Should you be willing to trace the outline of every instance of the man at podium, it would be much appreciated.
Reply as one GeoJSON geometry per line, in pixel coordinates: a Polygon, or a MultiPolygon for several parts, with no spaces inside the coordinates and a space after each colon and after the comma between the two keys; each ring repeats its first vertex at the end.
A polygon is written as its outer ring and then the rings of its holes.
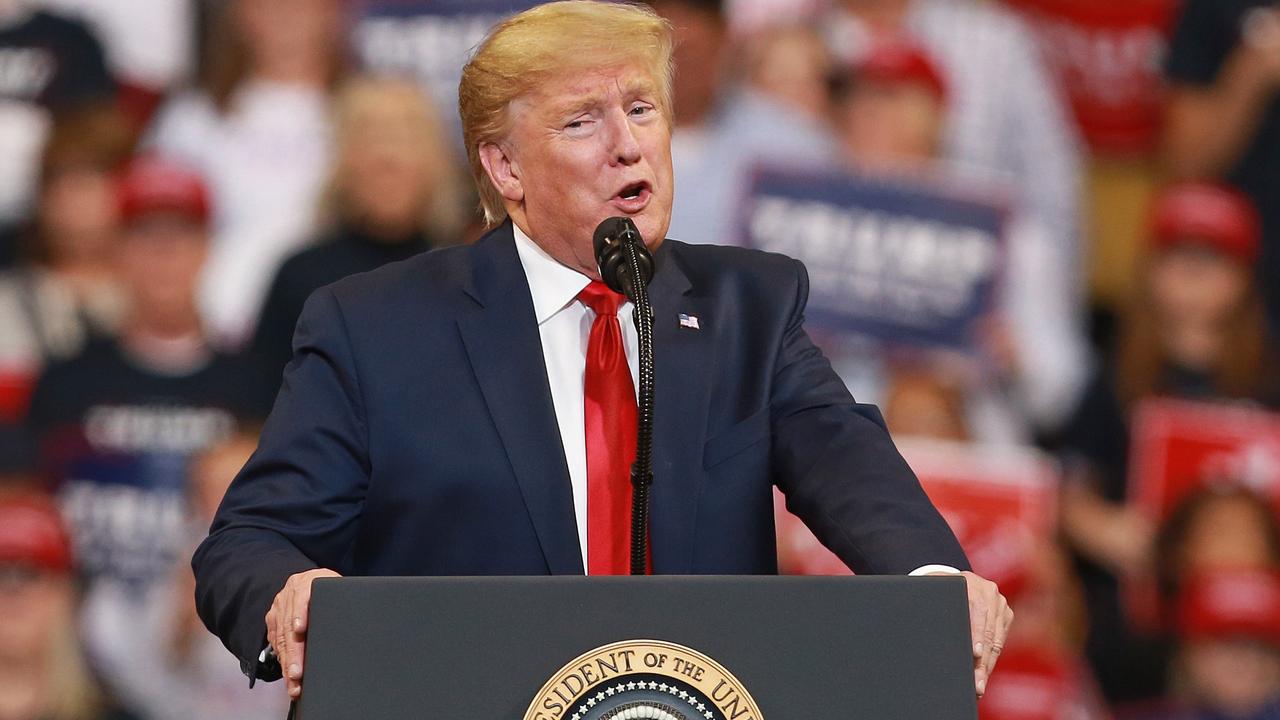
{"type": "MultiPolygon", "coordinates": [[[[592,232],[606,217],[629,217],[653,254],[656,268],[650,286],[656,378],[649,568],[663,574],[756,574],[776,572],[771,490],[775,483],[818,537],[858,573],[910,574],[966,572],[966,556],[896,450],[875,407],[856,403],[803,329],[808,277],[801,263],[786,257],[734,248],[691,245],[665,238],[672,206],[670,27],[645,7],[579,0],[546,4],[499,23],[463,70],[459,101],[470,164],[491,231],[474,245],[437,251],[338,282],[312,294],[297,325],[293,357],[257,450],[228,490],[207,537],[193,558],[200,616],[238,657],[250,679],[286,676],[289,695],[300,694],[311,581],[325,575],[511,575],[627,573],[632,463],[635,456],[637,345],[632,303],[601,284],[592,232]]],[[[982,693],[1013,616],[994,584],[967,571],[976,689],[982,693]]]]}

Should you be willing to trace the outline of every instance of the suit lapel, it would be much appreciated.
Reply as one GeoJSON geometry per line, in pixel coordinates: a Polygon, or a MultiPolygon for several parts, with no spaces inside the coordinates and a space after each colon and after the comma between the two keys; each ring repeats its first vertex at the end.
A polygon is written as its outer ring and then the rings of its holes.
{"type": "Polygon", "coordinates": [[[577,535],[570,479],[564,457],[531,297],[508,222],[479,240],[475,246],[472,284],[466,291],[480,305],[473,313],[459,317],[459,328],[469,358],[525,501],[551,574],[583,574],[582,557],[577,535]]]}
{"type": "Polygon", "coordinates": [[[670,574],[689,573],[692,566],[696,506],[706,430],[713,356],[714,318],[709,299],[696,296],[677,254],[678,246],[668,241],[659,251],[657,269],[650,287],[651,300],[654,310],[655,399],[654,414],[654,483],[651,496],[651,534],[655,572],[670,574]],[[679,317],[682,313],[696,319],[699,328],[682,327],[679,317]]]}

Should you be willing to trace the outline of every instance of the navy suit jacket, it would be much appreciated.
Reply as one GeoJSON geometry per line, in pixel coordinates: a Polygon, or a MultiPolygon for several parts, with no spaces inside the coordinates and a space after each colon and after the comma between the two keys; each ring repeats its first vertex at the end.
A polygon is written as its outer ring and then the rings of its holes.
{"type": "MultiPolygon", "coordinates": [[[[583,570],[568,472],[554,411],[530,293],[508,222],[470,246],[439,250],[328,285],[310,296],[297,326],[292,360],[254,456],[233,482],[194,561],[198,612],[253,674],[265,639],[264,614],[290,574],[322,566],[347,575],[494,575],[581,574],[583,570]]],[[[771,489],[776,484],[819,539],[858,573],[905,573],[930,562],[968,568],[964,553],[895,448],[875,407],[856,403],[802,327],[808,280],[801,262],[779,255],[666,240],[659,248],[650,292],[655,313],[655,477],[650,501],[653,572],[669,574],[756,574],[777,572],[771,489]],[[697,329],[680,326],[680,313],[698,317],[697,329]]]]}

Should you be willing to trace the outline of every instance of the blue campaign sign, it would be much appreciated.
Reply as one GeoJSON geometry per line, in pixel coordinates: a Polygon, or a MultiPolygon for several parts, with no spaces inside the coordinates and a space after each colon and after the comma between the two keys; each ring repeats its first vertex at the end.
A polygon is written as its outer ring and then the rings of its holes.
{"type": "Polygon", "coordinates": [[[975,192],[972,185],[962,190],[931,177],[876,179],[830,170],[758,168],[750,185],[742,215],[741,241],[747,246],[789,255],[804,262],[811,278],[807,320],[823,330],[867,337],[892,345],[924,346],[971,350],[976,340],[976,324],[991,311],[1004,264],[1007,211],[999,193],[975,192]]]}
{"type": "Polygon", "coordinates": [[[531,0],[362,0],[354,6],[355,23],[352,36],[355,52],[364,66],[375,71],[402,74],[416,79],[440,101],[443,107],[456,109],[458,83],[462,69],[472,50],[494,24],[512,14],[540,4],[531,0]]]}

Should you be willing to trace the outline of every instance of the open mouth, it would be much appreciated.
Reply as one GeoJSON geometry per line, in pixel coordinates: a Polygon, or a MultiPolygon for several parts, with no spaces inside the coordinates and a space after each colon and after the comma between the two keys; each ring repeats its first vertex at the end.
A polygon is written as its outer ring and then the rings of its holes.
{"type": "Polygon", "coordinates": [[[626,212],[636,212],[644,208],[647,204],[651,194],[651,189],[648,181],[638,181],[627,185],[616,193],[613,199],[613,204],[626,212]]]}

